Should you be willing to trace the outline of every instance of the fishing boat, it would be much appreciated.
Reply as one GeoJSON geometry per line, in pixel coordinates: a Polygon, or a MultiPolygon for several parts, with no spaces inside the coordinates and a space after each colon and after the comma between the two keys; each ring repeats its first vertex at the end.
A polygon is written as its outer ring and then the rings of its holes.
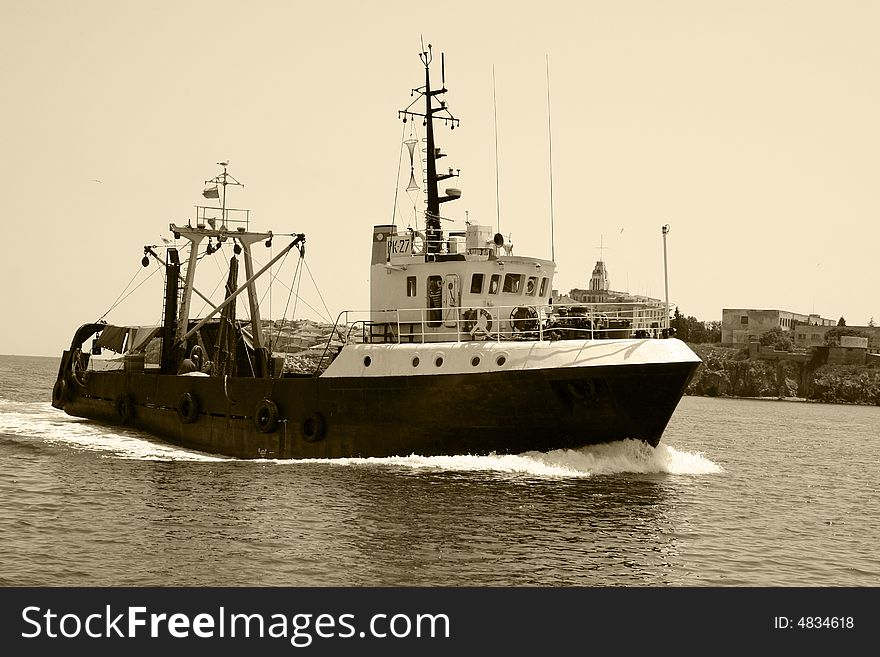
{"type": "Polygon", "coordinates": [[[596,306],[561,309],[553,305],[554,261],[515,254],[510,240],[485,225],[466,221],[462,231],[444,230],[440,207],[461,197],[461,191],[449,183],[459,172],[439,169],[437,161],[445,155],[435,144],[434,125],[458,126],[445,101],[445,69],[441,86],[431,86],[431,47],[420,53],[425,84],[413,90],[414,102],[399,112],[399,120],[421,124],[425,134],[404,140],[411,161],[409,191],[417,190],[416,162],[426,195],[423,226],[403,227],[396,220],[372,227],[369,312],[342,312],[311,371],[294,371],[264,336],[256,281],[289,251],[304,256],[305,234],[251,230],[249,212],[227,207],[227,187],[241,184],[228,172],[227,161],[202,192],[218,206],[196,206],[195,220],[168,226],[173,239],[164,250],[144,246],[143,266],[160,263],[165,279],[161,325],[148,327],[111,325],[102,321],[81,325],[63,353],[51,403],[70,415],[132,427],[179,446],[232,457],[281,459],[513,453],[569,448],[633,438],[656,447],[700,359],[658,321],[658,308],[609,309],[596,306]],[[226,245],[233,245],[223,300],[215,302],[195,289],[195,273],[200,259],[226,245]],[[253,250],[276,239],[289,243],[258,271],[253,250]],[[201,318],[190,317],[194,293],[213,308],[201,318]],[[106,350],[119,354],[114,367],[99,366],[97,355],[106,350]],[[236,318],[236,300],[247,297],[248,320],[236,318]],[[239,261],[244,263],[245,281],[239,286],[239,261]]]}

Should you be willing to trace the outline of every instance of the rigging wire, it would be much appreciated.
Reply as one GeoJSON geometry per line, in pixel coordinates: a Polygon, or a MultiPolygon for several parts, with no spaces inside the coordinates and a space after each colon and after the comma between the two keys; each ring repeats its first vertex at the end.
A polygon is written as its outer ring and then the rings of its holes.
{"type": "MultiPolygon", "coordinates": [[[[287,299],[282,317],[282,329],[287,316],[287,311],[289,307],[291,298],[294,294],[293,289],[291,286],[287,299]]],[[[301,283],[301,268],[302,258],[297,262],[297,267],[294,274],[293,279],[295,281],[299,280],[301,283]]],[[[281,335],[281,329],[279,331],[274,344],[272,344],[272,351],[274,352],[280,341],[281,335]]],[[[293,317],[295,317],[296,309],[296,303],[294,303],[293,317]]],[[[297,284],[297,300],[298,296],[299,284],[297,284]]]]}
{"type": "Polygon", "coordinates": [[[551,224],[551,260],[555,261],[554,213],[553,198],[553,170],[552,147],[552,132],[551,115],[550,92],[549,55],[545,55],[546,67],[547,93],[548,140],[549,179],[550,222],[551,224]]]}
{"type": "Polygon", "coordinates": [[[495,74],[495,68],[493,64],[492,71],[493,105],[494,121],[495,160],[496,186],[496,210],[497,232],[500,232],[500,206],[499,183],[499,170],[498,147],[498,136],[497,113],[495,74]]]}
{"type": "MultiPolygon", "coordinates": [[[[329,310],[321,294],[317,284],[309,271],[309,274],[316,291],[325,307],[326,315],[323,314],[322,311],[316,308],[305,300],[300,295],[297,299],[301,302],[323,320],[332,323],[333,321],[329,310]]],[[[289,290],[293,289],[282,280],[276,278],[276,282],[289,290]]],[[[256,258],[254,258],[254,263],[258,266],[262,266],[262,263],[256,258]]],[[[305,257],[301,259],[305,261],[305,257]]],[[[306,261],[306,269],[308,265],[306,261]]]]}
{"type": "MultiPolygon", "coordinates": [[[[262,297],[260,297],[259,302],[261,305],[265,300],[266,296],[269,295],[270,299],[270,318],[272,314],[271,307],[271,293],[272,287],[275,282],[279,282],[284,283],[282,281],[278,281],[278,273],[273,274],[270,269],[270,274],[269,283],[266,290],[263,293],[262,297]]],[[[279,266],[279,270],[283,265],[290,253],[289,250],[282,258],[279,266]]]]}
{"type": "Polygon", "coordinates": [[[307,271],[318,294],[320,299],[324,306],[326,313],[326,318],[328,322],[333,323],[332,315],[331,314],[317,284],[314,279],[307,262],[305,264],[307,271]]]}
{"type": "MultiPolygon", "coordinates": [[[[228,276],[228,269],[225,273],[218,260],[214,259],[216,265],[221,276],[208,297],[212,299],[221,285],[226,285],[223,276],[228,276]]],[[[203,304],[198,314],[204,314],[210,304],[212,310],[216,307],[213,303],[203,300],[203,304]]],[[[203,254],[197,258],[200,259],[208,254],[203,254]]]]}
{"type": "MultiPolygon", "coordinates": [[[[418,206],[418,200],[422,193],[421,189],[414,194],[409,194],[412,206],[412,223],[417,226],[419,225],[418,206]]],[[[416,139],[418,145],[422,144],[423,139],[419,134],[419,129],[415,121],[410,121],[410,137],[416,139]]],[[[421,148],[419,148],[419,163],[420,175],[423,185],[427,184],[426,174],[421,157],[421,148]]]]}
{"type": "Polygon", "coordinates": [[[136,272],[135,274],[108,310],[98,319],[96,323],[100,323],[112,310],[129,297],[144,284],[150,280],[160,269],[155,269],[149,275],[129,292],[126,295],[125,293],[128,288],[140,272],[141,271],[136,272]]]}
{"type": "Polygon", "coordinates": [[[396,225],[396,215],[398,199],[398,195],[401,181],[400,180],[400,174],[402,166],[403,154],[403,138],[405,137],[406,125],[404,122],[402,125],[402,131],[397,173],[395,185],[394,200],[392,214],[392,225],[396,225]]]}
{"type": "Polygon", "coordinates": [[[98,319],[96,323],[100,323],[118,304],[120,300],[134,280],[142,270],[142,267],[136,270],[135,273],[111,305],[109,309],[98,319]]]}

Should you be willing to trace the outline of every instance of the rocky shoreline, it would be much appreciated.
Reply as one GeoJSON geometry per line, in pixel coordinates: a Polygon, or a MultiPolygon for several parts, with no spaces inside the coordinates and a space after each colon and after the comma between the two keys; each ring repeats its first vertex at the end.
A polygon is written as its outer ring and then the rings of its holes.
{"type": "Polygon", "coordinates": [[[880,405],[880,369],[869,366],[823,364],[816,359],[802,360],[780,358],[776,361],[749,358],[744,349],[725,347],[715,344],[688,344],[703,361],[685,392],[687,395],[717,397],[768,398],[831,403],[870,405],[880,405]]]}

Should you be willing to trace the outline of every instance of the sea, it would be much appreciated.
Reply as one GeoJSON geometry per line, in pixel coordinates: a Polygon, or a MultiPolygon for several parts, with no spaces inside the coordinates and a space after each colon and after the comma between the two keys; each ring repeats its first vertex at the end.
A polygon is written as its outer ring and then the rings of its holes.
{"type": "Polygon", "coordinates": [[[290,461],[228,459],[174,447],[137,431],[70,417],[50,405],[59,358],[0,356],[0,586],[195,586],[642,587],[866,587],[880,584],[880,408],[755,399],[683,397],[657,449],[632,441],[580,449],[514,455],[380,458],[290,461]]]}

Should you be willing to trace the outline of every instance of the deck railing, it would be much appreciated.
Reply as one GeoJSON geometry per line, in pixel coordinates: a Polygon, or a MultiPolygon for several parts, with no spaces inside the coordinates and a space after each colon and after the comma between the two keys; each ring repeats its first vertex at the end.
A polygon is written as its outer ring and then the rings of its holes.
{"type": "Polygon", "coordinates": [[[342,311],[335,325],[347,327],[346,341],[367,342],[453,342],[483,340],[527,340],[637,338],[663,337],[663,304],[635,302],[610,304],[574,304],[563,306],[525,304],[505,306],[455,306],[451,307],[391,309],[380,311],[342,311]]]}
{"type": "Polygon", "coordinates": [[[195,206],[196,212],[196,225],[203,228],[206,224],[219,230],[224,227],[233,233],[240,229],[247,231],[249,227],[249,209],[226,208],[225,211],[221,208],[204,206],[195,206]]]}

